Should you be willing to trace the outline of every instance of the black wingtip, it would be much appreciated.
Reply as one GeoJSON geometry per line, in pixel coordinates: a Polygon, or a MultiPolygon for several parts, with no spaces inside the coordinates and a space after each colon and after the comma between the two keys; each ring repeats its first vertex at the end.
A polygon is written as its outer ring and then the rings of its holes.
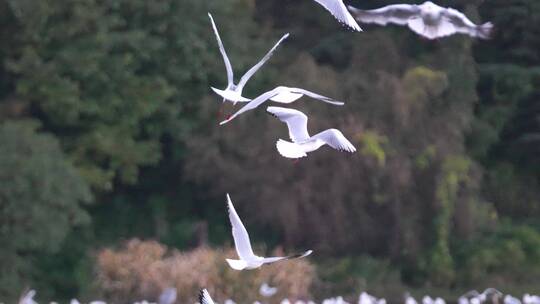
{"type": "Polygon", "coordinates": [[[205,304],[204,297],[204,290],[206,289],[200,289],[199,294],[199,303],[201,304],[205,304]]]}

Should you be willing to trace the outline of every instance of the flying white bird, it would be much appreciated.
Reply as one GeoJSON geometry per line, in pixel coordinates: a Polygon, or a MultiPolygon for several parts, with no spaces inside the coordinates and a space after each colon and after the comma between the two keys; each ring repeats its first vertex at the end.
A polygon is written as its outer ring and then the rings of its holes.
{"type": "Polygon", "coordinates": [[[362,31],[362,30],[355,20],[347,10],[346,6],[344,4],[343,0],[314,0],[318,3],[331,13],[336,19],[347,26],[356,31],[362,31]]]}
{"type": "Polygon", "coordinates": [[[278,291],[276,287],[270,287],[266,282],[262,284],[261,285],[259,291],[260,295],[264,297],[270,297],[274,295],[278,291]]]}
{"type": "Polygon", "coordinates": [[[266,264],[271,264],[283,260],[306,257],[312,253],[312,249],[303,253],[284,257],[268,257],[266,258],[257,256],[253,252],[248,233],[238,215],[231,201],[229,194],[227,194],[227,200],[229,217],[232,227],[232,232],[235,245],[236,251],[240,259],[238,260],[226,259],[231,268],[237,270],[250,269],[254,269],[266,264]]]}
{"type": "Polygon", "coordinates": [[[278,86],[272,90],[264,93],[252,100],[239,110],[225,120],[220,123],[220,126],[230,121],[239,115],[245,112],[256,108],[267,100],[271,100],[275,102],[282,103],[292,103],[300,98],[305,95],[310,97],[314,99],[320,100],[324,102],[336,105],[343,105],[344,103],[322,95],[317,94],[307,90],[299,88],[294,88],[282,86],[278,86]]]}
{"type": "Polygon", "coordinates": [[[215,304],[215,303],[210,296],[207,290],[205,289],[201,289],[199,293],[199,304],[215,304]]]}
{"type": "Polygon", "coordinates": [[[307,156],[307,153],[314,151],[326,144],[337,150],[351,152],[355,152],[356,148],[351,144],[339,130],[335,129],[328,129],[313,136],[309,136],[307,128],[307,116],[303,113],[297,110],[293,109],[272,106],[267,108],[267,112],[276,117],[287,125],[292,142],[286,141],[280,138],[276,143],[276,148],[281,155],[288,158],[299,158],[307,156]]]}
{"type": "Polygon", "coordinates": [[[225,64],[227,75],[227,87],[223,90],[211,87],[212,90],[223,98],[223,103],[227,100],[235,104],[238,102],[248,102],[250,99],[243,97],[242,92],[244,87],[250,78],[269,60],[273,53],[283,40],[287,38],[289,34],[285,34],[259,62],[249,69],[241,78],[237,85],[234,82],[234,76],[232,67],[223,45],[218,31],[211,14],[208,13],[218,43],[219,49],[222,55],[225,64]]]}
{"type": "Polygon", "coordinates": [[[392,23],[399,25],[407,25],[414,32],[429,39],[434,39],[452,35],[456,33],[466,34],[470,36],[485,39],[489,39],[493,24],[489,22],[481,25],[476,25],[466,17],[463,13],[451,8],[445,8],[437,5],[432,2],[428,1],[418,5],[400,4],[390,5],[378,9],[370,10],[362,10],[349,6],[348,8],[355,17],[357,21],[365,23],[373,23],[381,25],[392,23]]]}

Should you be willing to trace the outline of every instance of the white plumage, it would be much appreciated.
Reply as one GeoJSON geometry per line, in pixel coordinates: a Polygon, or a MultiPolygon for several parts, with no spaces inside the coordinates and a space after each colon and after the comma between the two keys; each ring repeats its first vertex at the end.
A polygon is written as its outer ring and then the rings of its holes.
{"type": "Polygon", "coordinates": [[[217,42],[225,64],[227,75],[227,87],[223,90],[212,87],[211,88],[214,92],[223,97],[223,101],[227,100],[235,104],[238,102],[248,102],[250,99],[243,97],[242,92],[244,87],[250,78],[268,61],[282,41],[286,39],[289,35],[288,33],[282,36],[280,40],[272,47],[261,60],[247,71],[241,78],[237,85],[234,82],[234,75],[231,63],[227,55],[214,21],[212,15],[208,13],[217,42]]]}
{"type": "Polygon", "coordinates": [[[222,125],[232,120],[239,115],[245,112],[256,108],[265,102],[269,100],[280,103],[291,103],[297,100],[305,95],[314,99],[321,100],[321,101],[335,105],[343,105],[344,103],[328,97],[303,89],[299,88],[294,88],[282,86],[279,86],[275,88],[256,97],[235,113],[220,123],[222,125]]]}
{"type": "Polygon", "coordinates": [[[349,6],[348,8],[355,17],[357,21],[364,23],[372,23],[381,25],[385,25],[389,23],[400,25],[406,25],[416,33],[429,39],[434,39],[452,35],[456,33],[466,34],[470,36],[485,39],[489,38],[493,26],[490,22],[480,25],[476,25],[466,17],[463,13],[451,8],[445,8],[435,4],[432,2],[428,1],[419,5],[399,4],[391,5],[377,9],[371,10],[362,10],[349,6]]]}
{"type": "Polygon", "coordinates": [[[278,291],[276,287],[273,287],[269,286],[266,282],[262,284],[261,285],[259,291],[260,295],[264,297],[270,297],[277,293],[277,291],[278,291]]]}
{"type": "Polygon", "coordinates": [[[342,0],[314,0],[318,3],[331,13],[336,19],[347,26],[356,31],[362,31],[362,30],[355,20],[347,10],[345,5],[342,0]]]}
{"type": "Polygon", "coordinates": [[[292,141],[291,143],[280,138],[276,143],[276,148],[281,155],[288,158],[299,158],[307,156],[307,153],[317,150],[324,145],[328,145],[337,150],[351,152],[355,152],[356,148],[345,137],[338,129],[329,129],[321,132],[313,136],[310,136],[307,129],[307,116],[303,113],[297,110],[293,109],[272,106],[267,108],[267,112],[276,117],[281,121],[287,124],[289,135],[292,141]]]}
{"type": "Polygon", "coordinates": [[[254,254],[252,248],[249,236],[232,203],[229,194],[227,194],[227,201],[229,216],[232,227],[232,232],[236,250],[239,260],[226,259],[231,268],[237,270],[250,269],[254,269],[266,264],[271,264],[283,260],[306,257],[312,253],[312,249],[303,253],[284,257],[261,257],[254,254]]]}

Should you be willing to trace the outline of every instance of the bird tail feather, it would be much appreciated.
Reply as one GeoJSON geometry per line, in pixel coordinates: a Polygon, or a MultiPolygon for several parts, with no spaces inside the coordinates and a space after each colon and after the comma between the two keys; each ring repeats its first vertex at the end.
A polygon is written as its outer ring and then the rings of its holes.
{"type": "Polygon", "coordinates": [[[290,158],[299,158],[307,156],[307,154],[303,151],[299,145],[294,143],[279,139],[276,143],[276,147],[278,151],[283,157],[290,158]]]}
{"type": "Polygon", "coordinates": [[[246,262],[242,260],[238,260],[226,259],[226,260],[230,266],[232,268],[236,270],[242,270],[246,268],[247,267],[247,263],[246,262]]]}

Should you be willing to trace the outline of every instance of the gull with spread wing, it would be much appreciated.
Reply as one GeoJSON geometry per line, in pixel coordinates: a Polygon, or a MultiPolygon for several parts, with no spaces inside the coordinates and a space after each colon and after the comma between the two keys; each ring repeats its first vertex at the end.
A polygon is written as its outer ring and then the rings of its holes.
{"type": "Polygon", "coordinates": [[[280,138],[276,143],[276,148],[281,155],[288,158],[299,158],[307,156],[307,153],[317,150],[322,146],[327,145],[337,150],[349,152],[355,152],[356,148],[345,137],[342,132],[336,129],[328,129],[310,137],[307,128],[307,116],[303,113],[294,109],[271,106],[267,108],[267,112],[274,116],[287,125],[292,142],[286,141],[280,138]]]}
{"type": "Polygon", "coordinates": [[[456,33],[466,34],[470,36],[485,39],[489,38],[493,26],[490,22],[480,25],[476,25],[466,17],[463,13],[451,8],[445,8],[435,4],[432,2],[428,1],[418,5],[401,4],[389,5],[378,9],[368,10],[362,10],[349,6],[349,10],[355,17],[357,21],[364,23],[372,23],[381,25],[385,25],[389,23],[400,25],[406,25],[414,32],[428,39],[434,39],[452,35],[456,33]]]}
{"type": "Polygon", "coordinates": [[[291,103],[297,100],[305,95],[314,99],[321,100],[321,101],[335,105],[343,105],[344,103],[325,96],[321,95],[315,93],[304,89],[298,88],[294,88],[282,86],[278,86],[272,90],[264,93],[252,100],[239,110],[231,116],[219,124],[222,125],[230,121],[239,115],[245,112],[256,108],[260,105],[269,100],[280,103],[291,103]]]}
{"type": "Polygon", "coordinates": [[[211,87],[212,90],[223,98],[223,103],[227,100],[235,104],[238,102],[248,102],[250,99],[243,97],[242,92],[244,87],[250,78],[268,61],[282,41],[286,39],[289,35],[288,33],[283,36],[261,60],[247,71],[241,78],[237,85],[234,82],[234,76],[231,63],[226,53],[218,31],[212,16],[209,12],[208,14],[218,43],[219,49],[222,55],[225,64],[227,75],[227,87],[223,90],[211,87]]]}
{"type": "Polygon", "coordinates": [[[314,0],[318,3],[331,13],[337,20],[347,26],[356,31],[362,31],[362,30],[355,20],[347,10],[343,0],[314,0]]]}
{"type": "Polygon", "coordinates": [[[236,251],[240,260],[226,259],[231,268],[236,270],[253,269],[257,268],[265,264],[269,264],[288,259],[302,258],[311,254],[313,250],[309,250],[303,253],[284,257],[260,257],[254,254],[251,245],[249,235],[235,209],[230,198],[229,194],[227,194],[227,201],[229,217],[232,227],[232,232],[236,250],[236,251]]]}

